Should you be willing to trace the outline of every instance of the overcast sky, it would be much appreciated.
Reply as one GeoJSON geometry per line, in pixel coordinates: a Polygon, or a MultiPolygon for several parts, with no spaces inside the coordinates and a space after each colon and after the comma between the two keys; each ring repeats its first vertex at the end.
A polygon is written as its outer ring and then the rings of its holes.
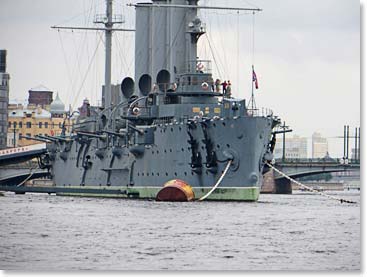
{"type": "MultiPolygon", "coordinates": [[[[257,106],[271,109],[291,126],[295,134],[310,138],[315,130],[329,138],[330,151],[333,156],[341,156],[343,141],[332,137],[343,135],[343,125],[349,124],[354,136],[354,128],[360,125],[360,2],[355,0],[253,0],[249,1],[221,0],[201,0],[200,4],[222,6],[259,7],[264,10],[254,17],[250,14],[222,11],[207,11],[200,14],[202,18],[207,24],[208,34],[201,38],[199,52],[200,58],[211,58],[215,55],[217,63],[213,65],[215,77],[232,81],[234,96],[248,99],[251,94],[251,66],[253,62],[259,81],[259,90],[255,91],[257,106]],[[253,25],[255,32],[255,51],[252,51],[253,39],[253,25]],[[209,49],[209,40],[212,45],[213,52],[209,49]]],[[[54,25],[73,26],[93,26],[93,18],[96,13],[104,13],[104,0],[0,0],[0,48],[8,50],[8,64],[7,71],[11,74],[10,91],[10,99],[24,102],[28,96],[28,90],[41,84],[59,93],[61,98],[66,105],[70,104],[75,108],[80,105],[83,98],[89,98],[94,105],[100,100],[100,88],[104,80],[103,73],[103,35],[94,31],[65,31],[59,32],[49,27],[54,25]]],[[[112,82],[119,83],[126,76],[134,76],[133,43],[134,33],[120,33],[114,35],[112,82]]],[[[126,17],[125,27],[134,28],[134,9],[126,7],[126,3],[131,1],[115,0],[115,13],[124,13],[126,17]]]]}

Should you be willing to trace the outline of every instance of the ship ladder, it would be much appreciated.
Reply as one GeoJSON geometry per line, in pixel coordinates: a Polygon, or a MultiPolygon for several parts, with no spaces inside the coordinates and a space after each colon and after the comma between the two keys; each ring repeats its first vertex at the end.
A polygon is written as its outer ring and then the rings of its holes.
{"type": "Polygon", "coordinates": [[[343,198],[338,198],[324,193],[314,189],[301,183],[290,177],[276,168],[271,164],[268,161],[266,164],[275,171],[287,179],[295,183],[301,187],[304,188],[309,191],[314,193],[319,194],[326,197],[330,199],[340,201],[341,203],[345,203],[356,204],[358,203],[353,201],[342,199],[343,198]]]}

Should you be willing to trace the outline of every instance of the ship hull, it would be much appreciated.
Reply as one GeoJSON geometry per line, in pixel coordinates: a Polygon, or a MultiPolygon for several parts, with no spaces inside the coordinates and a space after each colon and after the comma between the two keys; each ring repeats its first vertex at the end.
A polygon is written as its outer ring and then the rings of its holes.
{"type": "Polygon", "coordinates": [[[65,195],[94,196],[107,196],[129,198],[154,199],[165,183],[174,179],[180,179],[192,187],[196,198],[200,198],[208,192],[222,175],[225,167],[231,158],[231,166],[219,186],[207,199],[212,200],[255,201],[259,198],[260,188],[262,184],[262,172],[264,164],[264,156],[268,148],[268,144],[272,129],[272,119],[268,117],[257,117],[246,116],[235,118],[223,118],[157,125],[144,131],[150,139],[139,144],[127,145],[117,142],[106,141],[102,142],[96,138],[85,140],[73,140],[70,144],[62,143],[53,148],[52,167],[53,184],[58,187],[79,188],[74,193],[58,193],[65,195]],[[88,193],[88,188],[100,189],[100,193],[88,193]]]}
{"type": "MultiPolygon", "coordinates": [[[[161,189],[160,187],[138,187],[130,188],[108,187],[100,187],[90,186],[81,188],[80,186],[72,186],[67,188],[74,191],[60,192],[55,193],[60,196],[92,197],[116,198],[129,199],[137,199],[152,200],[156,199],[156,196],[161,189]]],[[[245,187],[241,188],[237,187],[230,188],[229,186],[225,188],[218,188],[205,200],[218,201],[247,201],[252,202],[258,200],[260,193],[259,187],[245,187]]],[[[209,192],[210,188],[206,188],[192,187],[196,201],[209,192]]]]}

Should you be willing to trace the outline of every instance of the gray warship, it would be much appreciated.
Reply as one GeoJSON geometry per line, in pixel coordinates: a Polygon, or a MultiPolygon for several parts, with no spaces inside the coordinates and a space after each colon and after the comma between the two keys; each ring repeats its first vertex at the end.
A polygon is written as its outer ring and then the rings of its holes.
{"type": "Polygon", "coordinates": [[[126,76],[122,81],[119,101],[115,103],[111,96],[111,43],[114,21],[112,10],[112,0],[106,0],[106,14],[103,21],[106,40],[106,74],[103,92],[103,107],[91,107],[87,101],[83,104],[71,134],[47,138],[48,156],[42,160],[49,167],[54,186],[67,189],[62,195],[98,196],[165,200],[169,201],[198,199],[221,200],[258,201],[264,172],[269,170],[265,162],[273,160],[276,128],[281,121],[268,109],[266,113],[252,108],[245,99],[235,99],[217,90],[211,69],[211,62],[197,58],[197,45],[200,38],[206,31],[205,25],[198,16],[198,9],[228,9],[261,11],[257,9],[199,6],[198,0],[154,0],[150,3],[132,4],[136,14],[135,45],[135,78],[126,76]]]}

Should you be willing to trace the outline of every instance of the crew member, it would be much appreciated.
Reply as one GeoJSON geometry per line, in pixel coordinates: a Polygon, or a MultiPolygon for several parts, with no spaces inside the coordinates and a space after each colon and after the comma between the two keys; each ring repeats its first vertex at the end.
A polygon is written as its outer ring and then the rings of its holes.
{"type": "Polygon", "coordinates": [[[227,85],[228,85],[226,81],[225,81],[221,84],[222,86],[223,95],[227,94],[226,93],[227,85]]]}

